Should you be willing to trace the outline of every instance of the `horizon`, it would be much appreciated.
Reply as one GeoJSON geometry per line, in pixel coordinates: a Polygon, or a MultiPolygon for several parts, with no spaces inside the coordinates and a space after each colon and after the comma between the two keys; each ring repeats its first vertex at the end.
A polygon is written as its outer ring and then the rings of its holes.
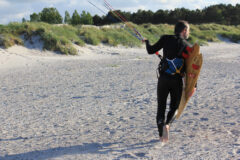
{"type": "MultiPolygon", "coordinates": [[[[105,15],[93,6],[86,0],[82,2],[79,0],[70,0],[68,3],[63,0],[38,0],[40,1],[32,0],[0,0],[0,24],[7,24],[11,22],[22,22],[22,19],[30,20],[30,15],[34,13],[40,13],[44,8],[48,8],[52,7],[57,9],[64,19],[65,14],[65,10],[69,12],[71,16],[75,9],[79,14],[83,11],[89,12],[92,16],[97,15],[101,16],[105,15]]],[[[158,10],[173,10],[177,8],[185,8],[190,10],[194,10],[199,9],[201,10],[212,5],[216,5],[220,4],[237,6],[235,5],[240,3],[236,0],[207,0],[203,1],[195,0],[186,0],[183,3],[183,0],[179,0],[178,2],[174,2],[174,0],[149,0],[147,3],[142,0],[138,1],[132,0],[127,1],[129,2],[124,2],[123,0],[119,1],[107,0],[112,5],[114,9],[133,13],[139,10],[150,10],[154,12],[158,10]]],[[[104,6],[103,1],[89,0],[100,8],[107,13],[108,11],[104,6]]]]}

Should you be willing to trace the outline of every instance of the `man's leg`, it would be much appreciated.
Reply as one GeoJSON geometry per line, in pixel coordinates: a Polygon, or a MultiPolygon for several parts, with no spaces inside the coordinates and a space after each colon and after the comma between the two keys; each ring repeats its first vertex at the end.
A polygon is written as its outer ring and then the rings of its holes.
{"type": "Polygon", "coordinates": [[[177,113],[179,104],[180,104],[182,92],[182,81],[177,81],[172,84],[172,87],[170,91],[171,100],[170,105],[170,111],[168,112],[166,124],[163,129],[163,142],[167,142],[169,139],[169,135],[170,123],[171,123],[175,120],[177,113]]]}
{"type": "Polygon", "coordinates": [[[159,76],[158,83],[157,92],[158,106],[157,115],[156,119],[159,133],[159,136],[162,137],[163,131],[163,127],[165,123],[165,114],[167,98],[169,91],[167,86],[167,81],[166,77],[162,76],[160,78],[159,76]]]}
{"type": "Polygon", "coordinates": [[[178,108],[181,100],[183,86],[182,88],[182,82],[180,79],[178,82],[176,79],[174,83],[172,83],[172,87],[170,91],[171,102],[170,103],[170,109],[168,113],[167,118],[166,124],[168,125],[174,121],[176,117],[178,108]]]}

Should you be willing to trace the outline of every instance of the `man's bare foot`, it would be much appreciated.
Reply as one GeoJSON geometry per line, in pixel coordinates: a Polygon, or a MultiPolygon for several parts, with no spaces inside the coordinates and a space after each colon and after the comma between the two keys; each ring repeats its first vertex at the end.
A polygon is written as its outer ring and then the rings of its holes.
{"type": "Polygon", "coordinates": [[[163,137],[163,142],[168,142],[169,138],[169,127],[170,129],[169,125],[165,125],[163,128],[163,135],[162,139],[163,137]]]}
{"type": "Polygon", "coordinates": [[[163,137],[160,137],[160,142],[163,142],[164,141],[163,137]]]}

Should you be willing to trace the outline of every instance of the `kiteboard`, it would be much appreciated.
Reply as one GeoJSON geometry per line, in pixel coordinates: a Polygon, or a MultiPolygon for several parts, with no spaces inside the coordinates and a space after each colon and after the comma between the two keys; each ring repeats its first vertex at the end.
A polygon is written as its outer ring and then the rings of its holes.
{"type": "Polygon", "coordinates": [[[200,52],[200,46],[197,44],[196,43],[193,47],[191,52],[189,53],[188,58],[185,59],[186,72],[186,76],[184,77],[185,87],[183,88],[181,100],[179,105],[178,110],[176,117],[177,118],[179,118],[187,104],[190,98],[194,88],[196,84],[201,70],[203,59],[202,55],[200,52]]]}

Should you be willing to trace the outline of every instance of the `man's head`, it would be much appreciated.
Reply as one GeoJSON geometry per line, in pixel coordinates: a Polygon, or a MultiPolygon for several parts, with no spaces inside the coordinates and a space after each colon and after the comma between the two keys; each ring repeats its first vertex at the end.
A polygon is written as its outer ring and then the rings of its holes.
{"type": "Polygon", "coordinates": [[[180,20],[180,22],[179,20],[175,26],[175,31],[174,31],[176,35],[179,35],[185,39],[188,39],[190,31],[190,27],[187,21],[180,20]]]}

